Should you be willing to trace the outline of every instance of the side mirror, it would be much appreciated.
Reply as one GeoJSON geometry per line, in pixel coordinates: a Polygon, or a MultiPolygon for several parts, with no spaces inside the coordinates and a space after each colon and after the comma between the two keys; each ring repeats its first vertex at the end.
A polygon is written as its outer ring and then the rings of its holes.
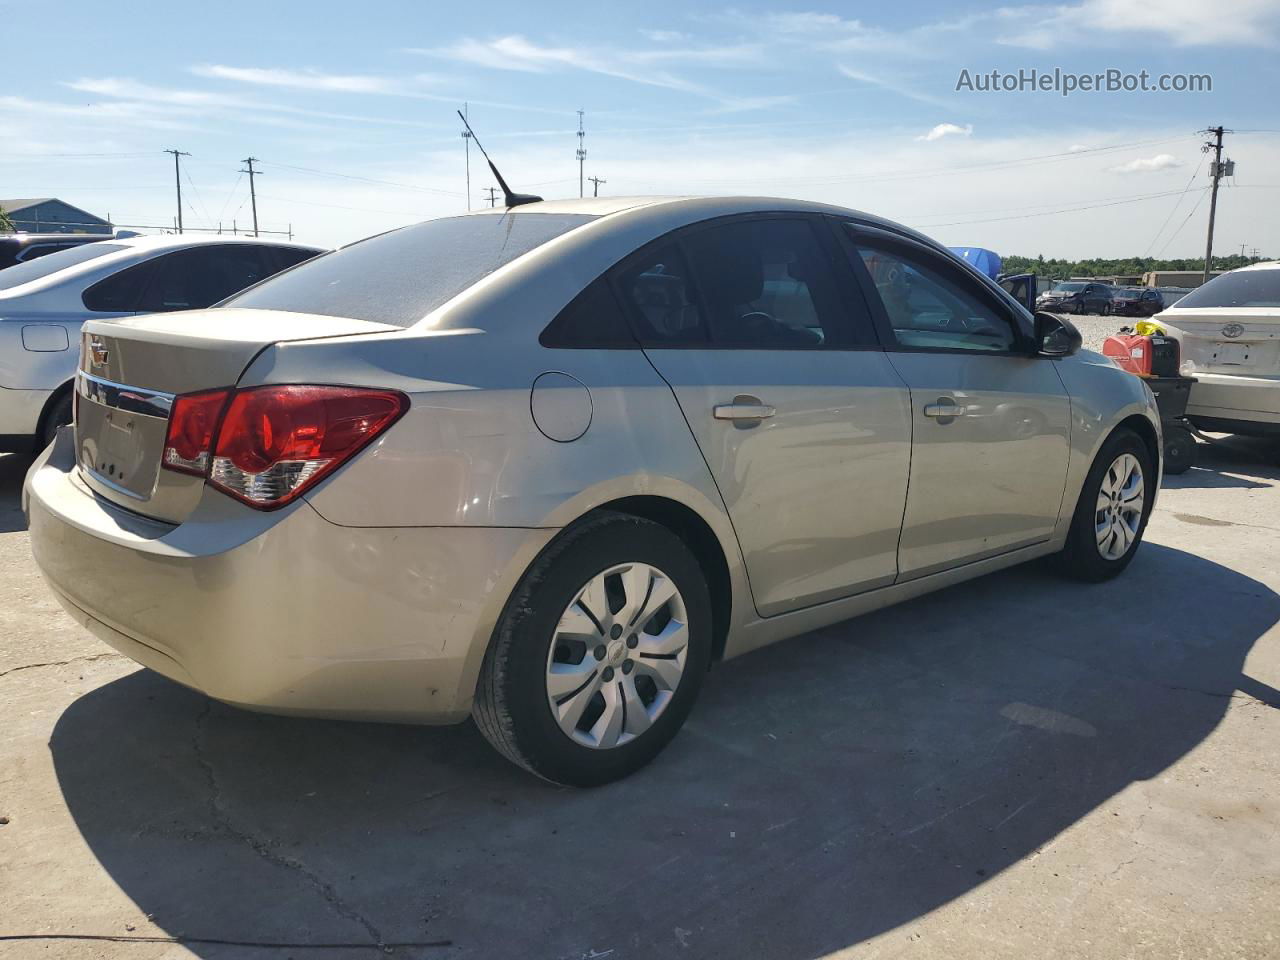
{"type": "Polygon", "coordinates": [[[1063,357],[1075,354],[1082,347],[1082,335],[1072,322],[1063,317],[1048,312],[1036,312],[1034,319],[1035,340],[1037,352],[1040,356],[1063,357]]]}

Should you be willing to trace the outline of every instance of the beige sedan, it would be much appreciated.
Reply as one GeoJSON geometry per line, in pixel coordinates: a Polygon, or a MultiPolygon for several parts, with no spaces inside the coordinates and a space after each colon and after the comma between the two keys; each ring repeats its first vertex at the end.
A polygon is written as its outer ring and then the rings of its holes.
{"type": "Polygon", "coordinates": [[[36,560],[66,610],[107,643],[162,674],[229,703],[272,712],[431,723],[475,721],[509,758],[551,781],[587,785],[621,777],[651,760],[678,731],[714,661],[1019,562],[1056,553],[1067,572],[1090,581],[1117,575],[1134,557],[1160,481],[1160,424],[1149,390],[1096,354],[1083,352],[1069,323],[1025,309],[933,241],[889,222],[829,205],[748,198],[543,202],[426,222],[353,244],[274,278],[209,311],[87,323],[76,387],[76,420],[30,470],[24,494],[36,560]]]}

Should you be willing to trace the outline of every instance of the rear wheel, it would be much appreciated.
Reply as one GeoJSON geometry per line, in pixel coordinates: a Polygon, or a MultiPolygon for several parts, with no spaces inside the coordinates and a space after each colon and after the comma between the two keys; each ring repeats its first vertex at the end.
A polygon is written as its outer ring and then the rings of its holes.
{"type": "Polygon", "coordinates": [[[1078,579],[1096,582],[1116,577],[1130,563],[1140,544],[1150,512],[1153,491],[1147,484],[1155,482],[1155,466],[1147,446],[1135,432],[1122,428],[1114,433],[1103,445],[1083,485],[1065,547],[1059,557],[1059,565],[1064,573],[1078,579]]]}
{"type": "Polygon", "coordinates": [[[53,441],[59,428],[71,423],[73,415],[73,402],[70,391],[57,400],[47,412],[38,439],[40,452],[46,449],[53,441]]]}
{"type": "Polygon", "coordinates": [[[474,709],[477,725],[493,745],[514,762],[553,782],[587,787],[621,778],[647,764],[675,736],[691,708],[709,663],[711,648],[710,600],[705,578],[694,556],[680,539],[661,525],[630,516],[605,512],[567,531],[534,562],[509,600],[483,664],[474,709]]]}

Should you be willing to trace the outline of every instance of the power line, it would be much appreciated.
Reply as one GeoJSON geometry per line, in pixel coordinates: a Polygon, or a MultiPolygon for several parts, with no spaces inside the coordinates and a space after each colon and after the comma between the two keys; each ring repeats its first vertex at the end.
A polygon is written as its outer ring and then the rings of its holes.
{"type": "Polygon", "coordinates": [[[1166,241],[1156,255],[1157,258],[1161,257],[1181,231],[1184,226],[1191,220],[1209,189],[1204,187],[1199,193],[1196,202],[1188,214],[1166,241]]]}
{"type": "Polygon", "coordinates": [[[1179,207],[1186,194],[1199,175],[1204,160],[1198,164],[1187,184],[1179,195],[1169,213],[1146,250],[1143,257],[1148,256],[1158,241],[1160,236],[1166,228],[1179,207]]]}
{"type": "Polygon", "coordinates": [[[400,188],[451,197],[461,197],[456,192],[386,180],[330,171],[267,160],[261,160],[257,162],[274,166],[321,176],[325,176],[400,188]]]}
{"type": "Polygon", "coordinates": [[[1085,205],[1018,215],[957,221],[942,223],[928,224],[926,228],[931,229],[951,226],[1035,218],[1059,214],[1082,211],[1145,201],[1174,195],[1177,191],[1164,192],[1125,199],[1102,202],[1085,205]]]}

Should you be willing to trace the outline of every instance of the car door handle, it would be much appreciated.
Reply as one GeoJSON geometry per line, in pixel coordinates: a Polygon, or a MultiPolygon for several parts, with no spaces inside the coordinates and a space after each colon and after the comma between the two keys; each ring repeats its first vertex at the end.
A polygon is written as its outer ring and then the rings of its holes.
{"type": "Polygon", "coordinates": [[[714,405],[713,410],[713,418],[720,420],[759,420],[769,418],[775,415],[776,407],[762,403],[758,398],[749,396],[737,396],[732,403],[714,405]]]}
{"type": "Polygon", "coordinates": [[[923,415],[930,418],[945,419],[957,417],[965,415],[966,409],[963,405],[959,405],[949,398],[939,398],[938,402],[925,405],[923,415]]]}

